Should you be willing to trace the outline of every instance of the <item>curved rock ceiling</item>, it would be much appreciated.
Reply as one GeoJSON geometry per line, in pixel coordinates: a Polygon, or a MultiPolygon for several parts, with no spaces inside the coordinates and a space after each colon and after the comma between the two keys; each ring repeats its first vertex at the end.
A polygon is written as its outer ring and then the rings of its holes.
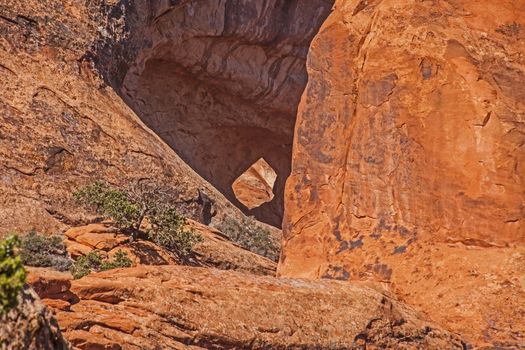
{"type": "Polygon", "coordinates": [[[307,81],[305,62],[310,42],[330,12],[333,2],[328,0],[215,1],[211,0],[195,1],[159,1],[133,5],[130,18],[128,10],[128,37],[122,40],[122,47],[112,49],[109,67],[109,80],[139,117],[167,143],[196,171],[247,213],[275,226],[280,226],[282,221],[284,184],[290,172],[292,140],[297,107],[307,81]],[[232,190],[232,183],[255,162],[263,157],[277,173],[273,200],[251,211],[237,200],[232,190]]]}

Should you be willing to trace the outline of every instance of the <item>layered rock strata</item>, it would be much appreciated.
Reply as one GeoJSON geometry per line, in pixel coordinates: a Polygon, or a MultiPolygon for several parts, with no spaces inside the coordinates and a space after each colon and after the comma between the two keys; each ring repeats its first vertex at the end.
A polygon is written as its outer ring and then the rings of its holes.
{"type": "Polygon", "coordinates": [[[142,266],[134,268],[114,270],[90,275],[79,280],[72,280],[69,292],[78,297],[77,302],[66,308],[55,308],[56,316],[67,339],[78,349],[226,349],[239,348],[262,349],[374,349],[394,348],[413,349],[465,349],[459,337],[421,320],[410,309],[375,290],[366,286],[333,281],[312,281],[253,276],[236,272],[174,266],[142,266]]]}
{"type": "Polygon", "coordinates": [[[130,237],[107,225],[101,224],[93,224],[72,228],[65,232],[66,239],[64,243],[70,256],[75,259],[96,250],[103,256],[112,256],[119,250],[126,252],[134,265],[165,265],[190,264],[195,266],[210,267],[228,270],[234,270],[251,273],[257,275],[275,275],[276,265],[273,261],[244,249],[232,242],[223,234],[217,230],[195,222],[189,222],[187,229],[191,229],[200,234],[203,240],[194,247],[193,252],[187,261],[183,261],[174,253],[150,241],[139,238],[130,242],[130,237]]]}

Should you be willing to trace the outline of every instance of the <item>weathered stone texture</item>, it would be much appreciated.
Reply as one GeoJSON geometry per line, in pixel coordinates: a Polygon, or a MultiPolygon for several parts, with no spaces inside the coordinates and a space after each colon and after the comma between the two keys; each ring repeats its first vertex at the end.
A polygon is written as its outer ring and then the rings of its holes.
{"type": "Polygon", "coordinates": [[[384,1],[339,1],[312,44],[307,63],[309,82],[299,107],[294,145],[292,173],[287,183],[285,206],[284,250],[279,270],[281,276],[348,279],[372,279],[385,282],[408,303],[427,313],[434,320],[464,334],[479,344],[524,346],[525,329],[524,318],[525,293],[523,282],[525,245],[525,74],[525,9],[520,1],[481,2],[477,1],[384,1]]]}
{"type": "Polygon", "coordinates": [[[458,336],[447,332],[434,325],[420,320],[410,309],[368,286],[335,281],[313,281],[255,276],[236,272],[176,266],[141,266],[134,268],[122,269],[93,274],[78,280],[71,281],[71,293],[77,296],[77,302],[65,310],[55,309],[56,315],[66,338],[75,346],[81,349],[256,349],[413,349],[463,349],[463,344],[458,336]]]}
{"type": "Polygon", "coordinates": [[[71,345],[64,339],[56,320],[48,309],[40,300],[35,292],[30,288],[26,288],[20,294],[18,300],[18,305],[6,313],[0,314],[0,349],[5,350],[69,350],[71,345]]]}
{"type": "MultiPolygon", "coordinates": [[[[95,65],[96,58],[93,53],[101,37],[109,35],[110,25],[106,30],[106,15],[98,1],[30,1],[6,0],[0,3],[0,149],[0,236],[11,230],[22,232],[35,228],[47,232],[62,231],[86,218],[72,199],[72,192],[81,186],[98,179],[125,187],[140,179],[147,178],[172,189],[182,212],[198,221],[209,223],[226,215],[239,216],[239,212],[216,190],[201,178],[187,165],[156,135],[148,129],[111,88],[105,84],[95,65]]],[[[112,9],[121,7],[109,2],[105,7],[112,9]]]]}

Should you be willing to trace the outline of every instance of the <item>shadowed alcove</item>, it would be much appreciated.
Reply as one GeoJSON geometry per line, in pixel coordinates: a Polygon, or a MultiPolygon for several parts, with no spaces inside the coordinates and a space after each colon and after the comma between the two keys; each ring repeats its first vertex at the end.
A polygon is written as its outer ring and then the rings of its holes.
{"type": "Polygon", "coordinates": [[[127,14],[129,37],[123,40],[120,48],[114,48],[112,55],[105,54],[113,69],[107,71],[111,83],[140,118],[169,145],[200,175],[225,195],[230,201],[249,214],[264,222],[280,227],[282,221],[284,185],[290,172],[292,143],[297,106],[307,81],[305,62],[310,43],[331,10],[334,0],[229,0],[151,1],[131,6],[127,14]],[[232,188],[234,181],[262,157],[275,172],[276,176],[272,199],[251,210],[238,200],[232,188]]]}

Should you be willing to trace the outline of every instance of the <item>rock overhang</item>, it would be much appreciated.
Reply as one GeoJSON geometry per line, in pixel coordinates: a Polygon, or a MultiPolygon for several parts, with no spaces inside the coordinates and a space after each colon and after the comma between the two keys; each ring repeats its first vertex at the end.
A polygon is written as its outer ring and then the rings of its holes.
{"type": "Polygon", "coordinates": [[[284,208],[283,202],[284,186],[291,169],[291,157],[295,120],[298,105],[307,81],[305,63],[310,43],[332,8],[334,0],[252,1],[231,0],[222,2],[192,0],[164,2],[124,3],[113,10],[114,22],[120,24],[119,40],[106,41],[106,45],[99,45],[99,64],[107,80],[149,128],[158,134],[183,160],[247,214],[255,216],[258,220],[280,227],[284,208]],[[273,199],[254,209],[249,209],[236,198],[231,186],[240,175],[261,157],[277,172],[273,199]]]}

